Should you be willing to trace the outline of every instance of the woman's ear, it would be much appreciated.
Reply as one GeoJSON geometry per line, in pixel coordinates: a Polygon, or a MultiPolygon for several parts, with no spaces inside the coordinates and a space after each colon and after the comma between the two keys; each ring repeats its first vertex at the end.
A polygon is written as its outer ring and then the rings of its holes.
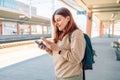
{"type": "Polygon", "coordinates": [[[70,16],[67,16],[66,18],[69,23],[70,20],[70,16]]]}

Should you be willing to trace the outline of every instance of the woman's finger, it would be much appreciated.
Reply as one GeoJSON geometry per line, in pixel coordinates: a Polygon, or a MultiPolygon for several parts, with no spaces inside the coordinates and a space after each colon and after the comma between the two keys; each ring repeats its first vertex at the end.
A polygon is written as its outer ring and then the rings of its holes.
{"type": "Polygon", "coordinates": [[[43,50],[45,50],[45,48],[43,48],[40,44],[38,47],[43,50]]]}
{"type": "Polygon", "coordinates": [[[48,44],[51,44],[54,43],[44,38],[41,39],[44,41],[48,44]]]}

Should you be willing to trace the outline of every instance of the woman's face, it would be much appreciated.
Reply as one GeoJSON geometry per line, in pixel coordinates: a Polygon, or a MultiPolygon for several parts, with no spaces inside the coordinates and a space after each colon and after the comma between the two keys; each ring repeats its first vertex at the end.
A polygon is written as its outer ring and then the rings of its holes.
{"type": "Polygon", "coordinates": [[[55,23],[57,27],[59,30],[59,31],[63,31],[68,23],[69,21],[69,16],[65,17],[64,17],[60,15],[55,15],[54,19],[55,17],[55,23]]]}

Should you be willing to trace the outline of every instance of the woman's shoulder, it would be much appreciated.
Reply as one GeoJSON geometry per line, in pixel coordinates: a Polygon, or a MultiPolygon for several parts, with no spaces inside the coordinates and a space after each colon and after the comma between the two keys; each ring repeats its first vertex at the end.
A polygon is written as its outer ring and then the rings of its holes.
{"type": "Polygon", "coordinates": [[[75,32],[74,30],[72,34],[75,35],[79,35],[83,34],[83,31],[79,29],[76,29],[75,32]]]}

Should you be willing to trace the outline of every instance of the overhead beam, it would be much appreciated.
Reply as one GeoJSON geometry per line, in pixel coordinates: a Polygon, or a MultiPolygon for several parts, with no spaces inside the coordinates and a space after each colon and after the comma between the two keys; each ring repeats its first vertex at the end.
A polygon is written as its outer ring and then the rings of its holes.
{"type": "Polygon", "coordinates": [[[115,8],[119,8],[120,6],[105,6],[105,7],[101,5],[102,6],[97,7],[93,7],[90,9],[106,9],[115,8]]]}
{"type": "Polygon", "coordinates": [[[90,8],[89,10],[83,0],[74,0],[76,3],[77,4],[81,7],[83,8],[88,12],[90,12],[90,8]]]}
{"type": "Polygon", "coordinates": [[[98,13],[107,12],[120,12],[120,10],[104,10],[102,11],[103,10],[99,11],[101,10],[96,11],[98,10],[94,11],[95,10],[91,11],[94,13],[98,13]]]}
{"type": "Polygon", "coordinates": [[[42,23],[30,20],[25,21],[23,20],[14,19],[8,18],[0,18],[0,21],[5,21],[18,22],[19,23],[20,22],[32,24],[38,24],[43,25],[50,26],[50,24],[44,23],[46,22],[42,23]]]}
{"type": "Polygon", "coordinates": [[[59,0],[62,2],[66,5],[67,5],[73,9],[75,10],[79,10],[75,8],[69,4],[65,1],[63,0],[59,0]]]}

